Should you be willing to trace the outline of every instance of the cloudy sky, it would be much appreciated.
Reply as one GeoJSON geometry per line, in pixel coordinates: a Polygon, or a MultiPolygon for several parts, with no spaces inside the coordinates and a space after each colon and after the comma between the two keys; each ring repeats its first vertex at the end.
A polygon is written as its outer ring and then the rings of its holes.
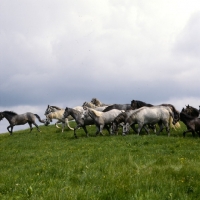
{"type": "MultiPolygon", "coordinates": [[[[132,99],[141,100],[151,104],[170,103],[176,106],[180,111],[187,103],[197,108],[200,104],[200,94],[199,90],[200,76],[200,2],[193,0],[103,0],[99,1],[95,0],[58,0],[54,1],[50,0],[0,0],[0,86],[0,111],[11,110],[20,114],[28,111],[36,113],[44,118],[44,112],[48,104],[65,108],[80,105],[85,101],[89,101],[94,97],[105,103],[130,103],[132,99]]],[[[0,133],[7,132],[8,121],[5,119],[0,122],[0,133]]],[[[14,130],[25,128],[27,126],[17,126],[14,130]]]]}

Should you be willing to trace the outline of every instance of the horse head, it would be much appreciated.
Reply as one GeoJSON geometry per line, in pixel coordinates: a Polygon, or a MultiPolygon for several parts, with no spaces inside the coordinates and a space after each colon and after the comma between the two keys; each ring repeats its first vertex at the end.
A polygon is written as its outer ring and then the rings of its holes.
{"type": "Polygon", "coordinates": [[[50,124],[51,120],[48,118],[47,117],[44,121],[44,125],[47,126],[50,124]]]}
{"type": "Polygon", "coordinates": [[[82,118],[81,116],[82,120],[83,119],[87,117],[88,117],[89,113],[88,115],[88,110],[89,110],[87,106],[83,106],[82,118]]]}
{"type": "Polygon", "coordinates": [[[93,98],[91,101],[91,103],[95,105],[96,106],[101,106],[101,102],[96,98],[93,98]]]}
{"type": "Polygon", "coordinates": [[[0,112],[0,122],[4,117],[4,116],[2,112],[0,112]]]}
{"type": "Polygon", "coordinates": [[[137,109],[137,101],[133,100],[131,102],[131,106],[133,110],[136,109],[137,109]]]}
{"type": "Polygon", "coordinates": [[[51,107],[52,106],[48,105],[46,110],[44,114],[44,115],[48,115],[51,111],[51,107]]]}
{"type": "Polygon", "coordinates": [[[69,111],[70,113],[70,109],[67,107],[66,106],[64,113],[63,114],[63,118],[67,118],[70,114],[69,111]]]}

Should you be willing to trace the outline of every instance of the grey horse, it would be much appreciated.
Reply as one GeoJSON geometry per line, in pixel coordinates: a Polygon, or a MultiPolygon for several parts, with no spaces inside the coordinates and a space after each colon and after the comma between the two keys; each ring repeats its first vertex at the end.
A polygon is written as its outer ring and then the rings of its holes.
{"type": "Polygon", "coordinates": [[[36,116],[37,118],[41,123],[45,123],[45,121],[40,118],[37,114],[32,114],[34,113],[29,112],[22,114],[18,114],[14,112],[10,111],[3,111],[5,112],[0,112],[0,120],[3,120],[1,119],[6,118],[10,124],[7,128],[8,132],[10,132],[10,135],[12,135],[13,129],[14,126],[17,125],[23,125],[27,123],[29,124],[30,128],[30,132],[31,132],[33,128],[32,129],[32,124],[34,124],[39,132],[40,132],[40,130],[38,126],[35,121],[36,116]]]}
{"type": "MultiPolygon", "coordinates": [[[[115,134],[113,133],[117,134],[119,126],[122,126],[122,128],[125,124],[128,118],[138,110],[129,110],[121,113],[114,119],[112,123],[111,130],[112,134],[115,134]]],[[[155,125],[151,125],[151,127],[149,124],[149,128],[153,129],[156,134],[156,127],[155,125]]],[[[137,133],[137,131],[135,127],[135,124],[132,124],[131,127],[134,131],[135,132],[137,133]]],[[[149,132],[148,128],[145,124],[144,128],[147,133],[149,132]]],[[[123,136],[124,134],[124,136],[127,134],[122,133],[123,136]]]]}
{"type": "Polygon", "coordinates": [[[66,117],[72,116],[76,122],[77,124],[77,125],[74,129],[74,134],[75,138],[77,138],[76,131],[77,129],[81,127],[83,128],[85,132],[87,137],[88,137],[88,132],[86,128],[86,125],[93,125],[94,123],[94,121],[89,117],[88,117],[84,119],[82,117],[82,112],[79,111],[72,108],[70,108],[66,107],[64,112],[63,114],[63,118],[68,118],[66,117]]]}
{"type": "Polygon", "coordinates": [[[96,136],[97,135],[100,133],[102,135],[103,135],[102,131],[104,127],[107,129],[110,134],[111,134],[109,127],[115,118],[122,112],[124,112],[124,111],[116,109],[113,109],[107,112],[105,112],[97,111],[91,108],[86,107],[82,107],[84,108],[83,114],[83,118],[91,117],[94,121],[95,124],[97,128],[96,136]]]}
{"type": "Polygon", "coordinates": [[[138,132],[137,130],[138,135],[139,135],[144,125],[149,124],[154,124],[158,123],[160,129],[157,134],[159,134],[163,129],[163,125],[164,125],[168,134],[169,137],[170,133],[169,130],[170,132],[169,125],[172,125],[170,124],[174,123],[174,116],[172,110],[168,107],[163,106],[159,106],[145,107],[145,106],[134,111],[136,111],[127,119],[126,123],[123,128],[123,132],[125,133],[129,131],[131,125],[134,124],[138,124],[138,132]]]}

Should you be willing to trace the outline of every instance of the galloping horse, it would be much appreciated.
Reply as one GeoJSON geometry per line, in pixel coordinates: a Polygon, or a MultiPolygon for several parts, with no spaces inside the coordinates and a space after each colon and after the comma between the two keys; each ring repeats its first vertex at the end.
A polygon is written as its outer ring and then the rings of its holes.
{"type": "Polygon", "coordinates": [[[193,137],[195,136],[195,132],[197,132],[200,138],[200,118],[199,118],[189,115],[186,113],[184,107],[180,113],[180,120],[186,125],[187,129],[187,130],[183,132],[183,136],[185,137],[185,134],[189,132],[192,132],[193,137]]]}
{"type": "Polygon", "coordinates": [[[170,134],[169,130],[169,126],[173,121],[174,117],[173,113],[170,108],[163,106],[154,106],[150,107],[142,107],[139,109],[138,109],[128,118],[126,123],[124,127],[123,128],[123,132],[125,133],[129,131],[131,125],[134,124],[138,124],[138,135],[139,135],[143,126],[147,124],[151,124],[153,125],[157,123],[159,124],[160,129],[157,134],[161,134],[160,133],[163,129],[163,125],[165,126],[167,133],[168,131],[168,137],[170,134]]]}
{"type": "Polygon", "coordinates": [[[72,116],[75,120],[77,124],[77,125],[74,129],[74,134],[75,138],[77,138],[76,131],[77,129],[81,127],[83,128],[85,132],[87,137],[88,137],[88,132],[86,128],[86,125],[93,125],[94,123],[94,121],[89,117],[83,119],[82,116],[82,112],[79,111],[72,108],[70,108],[66,107],[63,115],[63,118],[67,118],[68,116],[72,116]]]}
{"type": "Polygon", "coordinates": [[[188,104],[187,106],[186,104],[186,108],[184,110],[185,113],[193,117],[199,117],[200,114],[198,109],[197,109],[193,107],[188,104]]]}
{"type": "MultiPolygon", "coordinates": [[[[61,123],[62,123],[62,133],[64,130],[65,124],[67,124],[67,127],[72,130],[74,130],[74,128],[70,127],[69,122],[69,121],[74,120],[72,116],[68,116],[64,121],[63,116],[63,114],[65,110],[60,108],[56,106],[52,106],[48,105],[46,111],[45,110],[46,120],[45,125],[47,126],[51,121],[52,123],[52,119],[56,119],[58,120],[55,124],[57,128],[61,128],[56,124],[61,123]]],[[[73,108],[80,111],[83,111],[83,107],[81,106],[77,106],[73,108]]]]}
{"type": "MultiPolygon", "coordinates": [[[[180,128],[180,124],[178,122],[180,119],[180,114],[178,110],[171,104],[161,104],[157,106],[164,106],[165,106],[170,108],[174,114],[174,122],[175,126],[171,126],[175,129],[178,128],[180,128]]],[[[132,109],[136,109],[140,108],[144,106],[149,107],[155,106],[157,105],[151,105],[153,104],[146,103],[142,101],[134,100],[133,101],[132,99],[131,104],[132,109]]]]}
{"type": "Polygon", "coordinates": [[[93,120],[97,128],[96,135],[100,134],[103,135],[102,131],[104,127],[108,130],[109,134],[110,132],[108,125],[110,125],[113,120],[122,112],[125,112],[117,109],[113,109],[107,112],[105,112],[97,111],[91,108],[85,107],[84,106],[83,117],[84,118],[91,117],[93,120]]]}
{"type": "MultiPolygon", "coordinates": [[[[133,113],[137,112],[137,110],[129,110],[121,113],[113,120],[111,128],[111,132],[113,133],[117,133],[119,126],[122,126],[122,128],[125,124],[127,120],[133,113]]],[[[153,129],[156,134],[156,126],[154,125],[149,125],[149,128],[153,129]]],[[[134,131],[135,132],[137,133],[137,130],[135,128],[135,124],[132,124],[131,127],[134,131]]],[[[146,125],[144,125],[144,128],[148,134],[149,131],[146,125]]],[[[123,132],[122,135],[125,135],[123,132]]]]}
{"type": "Polygon", "coordinates": [[[92,103],[97,106],[109,106],[111,104],[106,104],[101,102],[96,98],[92,98],[91,103],[92,103]]]}
{"type": "Polygon", "coordinates": [[[1,120],[5,117],[8,121],[11,124],[7,127],[8,133],[9,131],[11,136],[12,135],[13,129],[14,126],[17,125],[23,125],[27,123],[29,124],[30,128],[30,132],[31,132],[33,128],[32,129],[32,124],[34,124],[39,132],[40,132],[40,130],[38,126],[35,122],[35,120],[36,116],[38,120],[42,123],[44,123],[44,120],[40,120],[42,119],[36,114],[32,114],[34,113],[29,112],[22,114],[18,115],[17,113],[10,111],[3,111],[5,112],[0,112],[0,120],[1,120]]]}

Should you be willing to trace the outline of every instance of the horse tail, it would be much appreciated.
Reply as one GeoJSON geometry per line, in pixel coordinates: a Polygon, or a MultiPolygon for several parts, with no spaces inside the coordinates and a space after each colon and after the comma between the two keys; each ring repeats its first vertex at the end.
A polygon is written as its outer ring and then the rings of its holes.
{"type": "Polygon", "coordinates": [[[173,118],[170,114],[169,122],[170,128],[172,128],[176,130],[175,126],[173,124],[173,118]]]}
{"type": "Polygon", "coordinates": [[[41,120],[40,116],[36,114],[34,114],[41,123],[45,123],[45,120],[41,120]]]}
{"type": "Polygon", "coordinates": [[[170,113],[169,122],[170,128],[172,128],[176,130],[176,128],[173,123],[174,119],[174,114],[172,110],[168,107],[169,115],[170,113]]]}
{"type": "Polygon", "coordinates": [[[71,130],[74,130],[74,128],[72,128],[69,124],[68,116],[65,120],[66,123],[68,128],[71,130]]]}
{"type": "Polygon", "coordinates": [[[175,121],[174,118],[174,114],[172,110],[170,108],[171,113],[170,111],[170,120],[169,124],[170,122],[170,127],[174,129],[176,132],[176,129],[181,127],[179,122],[176,122],[174,125],[173,121],[175,121]]]}

